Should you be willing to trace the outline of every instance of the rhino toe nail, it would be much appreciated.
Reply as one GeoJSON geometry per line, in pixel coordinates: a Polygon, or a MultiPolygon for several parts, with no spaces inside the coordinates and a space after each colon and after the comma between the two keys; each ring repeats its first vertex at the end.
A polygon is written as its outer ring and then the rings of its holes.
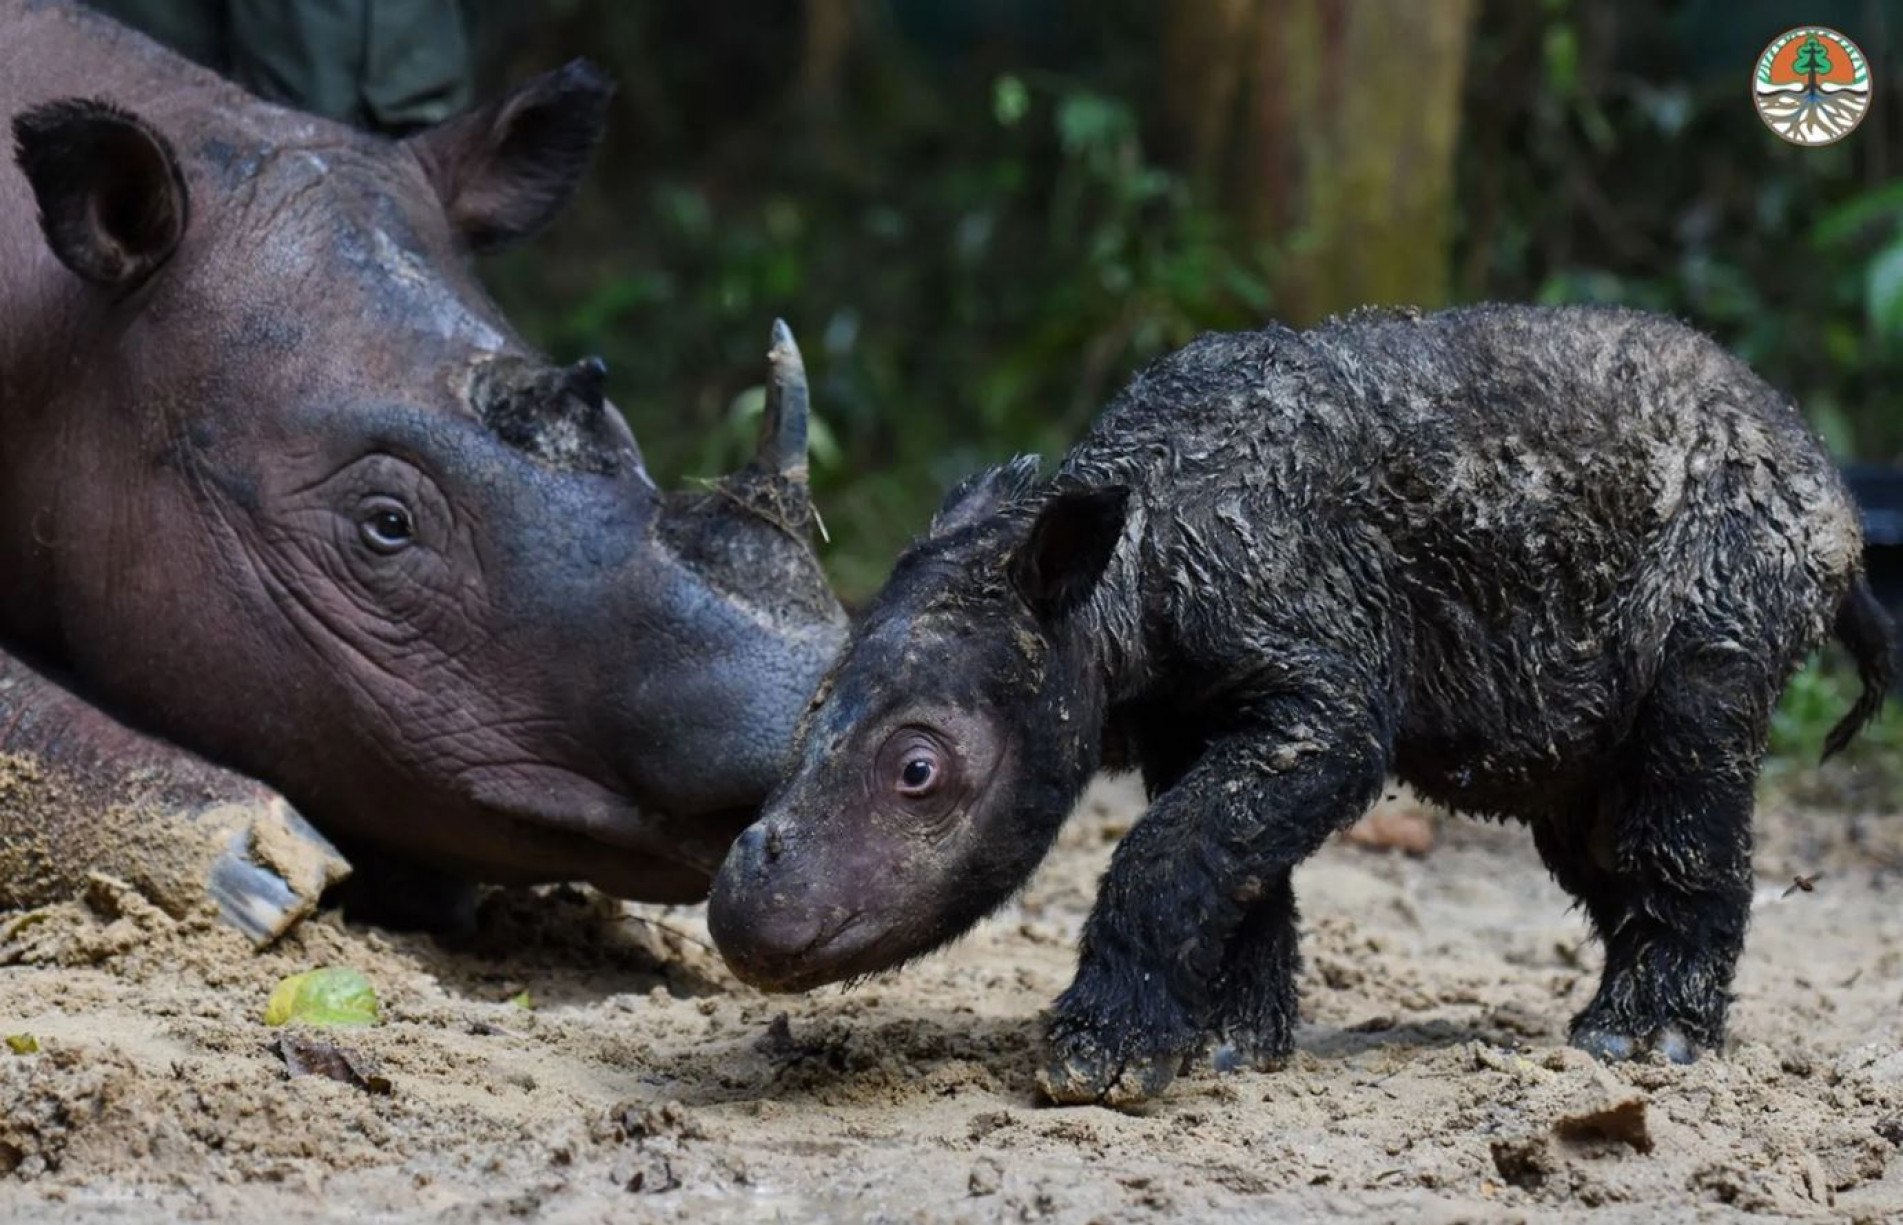
{"type": "Polygon", "coordinates": [[[1084,1034],[1074,1034],[1054,1042],[1053,1053],[1037,1075],[1038,1086],[1044,1097],[1053,1104],[1064,1105],[1098,1104],[1111,1091],[1123,1071],[1122,1065],[1098,1044],[1084,1034]]]}
{"type": "Polygon", "coordinates": [[[1134,1061],[1120,1068],[1097,1098],[1099,1104],[1120,1111],[1128,1111],[1143,1105],[1163,1094],[1176,1077],[1177,1056],[1134,1061]]]}
{"type": "Polygon", "coordinates": [[[207,893],[217,905],[222,919],[260,947],[271,943],[316,908],[325,889],[348,875],[349,866],[335,848],[290,806],[276,800],[263,816],[235,832],[211,867],[207,882],[207,893]]]}
{"type": "Polygon", "coordinates": [[[1604,1062],[1622,1062],[1632,1059],[1637,1049],[1635,1041],[1630,1036],[1600,1029],[1583,1029],[1574,1034],[1572,1041],[1573,1046],[1604,1062]]]}
{"type": "Polygon", "coordinates": [[[1080,1060],[1060,1058],[1051,1061],[1038,1071],[1036,1080],[1039,1091],[1048,1102],[1058,1105],[1088,1104],[1097,1100],[1102,1090],[1094,1066],[1080,1066],[1080,1060]]]}
{"type": "Polygon", "coordinates": [[[309,910],[312,900],[301,898],[274,872],[253,862],[242,846],[235,845],[218,858],[211,871],[207,887],[225,922],[241,932],[256,945],[262,946],[276,939],[309,910]]]}
{"type": "Polygon", "coordinates": [[[1700,1051],[1700,1046],[1676,1026],[1665,1026],[1654,1038],[1653,1049],[1661,1057],[1672,1064],[1687,1065],[1697,1061],[1700,1051]]]}

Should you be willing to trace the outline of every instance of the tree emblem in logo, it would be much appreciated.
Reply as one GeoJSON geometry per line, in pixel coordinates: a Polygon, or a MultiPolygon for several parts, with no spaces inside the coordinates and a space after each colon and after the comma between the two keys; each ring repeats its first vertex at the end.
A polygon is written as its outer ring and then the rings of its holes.
{"type": "Polygon", "coordinates": [[[1759,116],[1774,133],[1793,144],[1814,146],[1832,143],[1850,134],[1863,120],[1870,106],[1871,81],[1868,64],[1860,49],[1843,34],[1824,27],[1801,27],[1785,32],[1770,43],[1757,62],[1753,96],[1759,116]]]}

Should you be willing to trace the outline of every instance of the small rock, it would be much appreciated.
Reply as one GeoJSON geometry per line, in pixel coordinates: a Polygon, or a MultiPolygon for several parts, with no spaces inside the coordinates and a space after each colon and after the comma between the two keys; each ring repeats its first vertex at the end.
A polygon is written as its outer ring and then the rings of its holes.
{"type": "Polygon", "coordinates": [[[989,1157],[983,1157],[973,1164],[968,1180],[969,1194],[974,1197],[982,1197],[996,1194],[1002,1185],[1002,1169],[996,1161],[989,1157]]]}
{"type": "Polygon", "coordinates": [[[611,1179],[626,1192],[640,1194],[658,1194],[677,1189],[682,1185],[672,1168],[671,1162],[666,1156],[639,1150],[621,1156],[611,1171],[611,1179]]]}
{"type": "Polygon", "coordinates": [[[708,1133],[679,1101],[668,1101],[658,1106],[629,1103],[620,1104],[611,1111],[610,1120],[624,1139],[639,1142],[654,1138],[671,1137],[684,1141],[708,1139],[708,1133]]]}
{"type": "Polygon", "coordinates": [[[796,1057],[802,1052],[791,1031],[789,1013],[782,1011],[774,1015],[765,1031],[754,1043],[755,1049],[775,1062],[782,1062],[796,1057]]]}
{"type": "Polygon", "coordinates": [[[968,1136],[974,1140],[982,1139],[995,1131],[1010,1126],[1015,1122],[1015,1118],[1008,1110],[984,1111],[972,1116],[968,1124],[968,1136]]]}

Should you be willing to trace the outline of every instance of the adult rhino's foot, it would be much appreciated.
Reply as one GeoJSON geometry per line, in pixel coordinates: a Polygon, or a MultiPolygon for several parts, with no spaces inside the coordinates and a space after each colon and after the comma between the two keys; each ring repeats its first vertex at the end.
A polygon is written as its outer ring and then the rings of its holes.
{"type": "Polygon", "coordinates": [[[1606,1063],[1624,1062],[1652,1053],[1670,1063],[1684,1065],[1696,1062],[1701,1052],[1701,1046],[1675,1026],[1665,1025],[1648,1034],[1638,1036],[1589,1025],[1576,1028],[1571,1038],[1571,1045],[1606,1063]]]}
{"type": "Polygon", "coordinates": [[[208,872],[207,892],[225,921],[261,947],[275,940],[317,907],[325,891],[350,875],[350,865],[336,849],[281,797],[272,796],[261,804],[206,815],[212,820],[230,820],[236,825],[208,872]]]}
{"type": "Polygon", "coordinates": [[[62,902],[81,894],[96,876],[113,877],[175,918],[213,902],[222,918],[258,944],[269,943],[317,906],[326,889],[349,874],[345,859],[272,789],[128,727],[15,657],[0,651],[0,907],[26,909],[62,902]]]}

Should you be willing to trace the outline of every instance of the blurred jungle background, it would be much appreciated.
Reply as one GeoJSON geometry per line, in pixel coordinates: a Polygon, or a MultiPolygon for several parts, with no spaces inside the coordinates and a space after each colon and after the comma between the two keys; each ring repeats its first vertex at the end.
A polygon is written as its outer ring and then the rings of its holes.
{"type": "MultiPolygon", "coordinates": [[[[1880,0],[1004,0],[544,0],[476,10],[485,90],[583,52],[608,65],[620,84],[610,136],[587,196],[552,235],[486,270],[504,305],[531,336],[563,360],[600,352],[658,478],[669,482],[726,471],[750,453],[768,321],[785,315],[802,340],[815,383],[815,491],[830,537],[826,561],[848,600],[870,593],[952,483],[978,466],[1025,450],[1056,457],[1139,364],[1207,329],[1308,323],[1363,303],[1612,302],[1672,312],[1713,333],[1801,403],[1840,458],[1903,460],[1903,7],[1880,0]],[[1775,35],[1802,22],[1831,25],[1861,44],[1875,75],[1873,112],[1850,138],[1820,149],[1788,145],[1762,126],[1749,97],[1754,60],[1775,35]]],[[[1828,669],[1801,676],[1780,710],[1774,739],[1785,760],[1807,762],[1854,690],[1854,678],[1828,669]]],[[[1889,789],[1903,770],[1903,735],[1892,718],[1873,732],[1857,777],[1889,789]]]]}
{"type": "Polygon", "coordinates": [[[804,342],[824,427],[813,459],[831,569],[848,598],[869,593],[951,483],[977,466],[1023,450],[1058,455],[1137,365],[1207,329],[1310,322],[1362,303],[1448,304],[1489,299],[1616,302],[1677,313],[1713,333],[1800,401],[1841,456],[1903,457],[1903,9],[1879,0],[1111,0],[558,0],[502,5],[475,10],[485,89],[583,53],[605,63],[620,83],[610,135],[587,196],[552,234],[485,270],[513,318],[560,359],[600,352],[659,479],[719,473],[749,452],[768,322],[783,314],[804,342]],[[1760,123],[1749,97],[1752,63],[1771,37],[1802,21],[1832,25],[1860,43],[1875,71],[1874,111],[1848,140],[1821,149],[1786,145],[1760,123]]]}
{"type": "MultiPolygon", "coordinates": [[[[1022,451],[1058,455],[1137,365],[1207,329],[1308,323],[1366,302],[1433,306],[1485,300],[1614,302],[1675,313],[1714,334],[1800,402],[1840,459],[1903,460],[1903,7],[1890,0],[843,0],[439,0],[458,8],[481,95],[585,53],[618,79],[610,136],[583,197],[550,234],[484,268],[504,306],[529,337],[562,361],[600,353],[658,479],[670,485],[734,468],[751,450],[769,321],[784,315],[804,344],[815,392],[814,478],[834,578],[848,601],[868,595],[950,485],[976,467],[1022,451]],[[1829,147],[1797,148],[1767,131],[1750,101],[1753,62],[1773,36],[1805,22],[1834,26],[1860,44],[1872,66],[1874,105],[1858,131],[1829,147]]],[[[1851,681],[1809,672],[1780,713],[1780,744],[1809,744],[1847,698],[1851,681]]]]}

